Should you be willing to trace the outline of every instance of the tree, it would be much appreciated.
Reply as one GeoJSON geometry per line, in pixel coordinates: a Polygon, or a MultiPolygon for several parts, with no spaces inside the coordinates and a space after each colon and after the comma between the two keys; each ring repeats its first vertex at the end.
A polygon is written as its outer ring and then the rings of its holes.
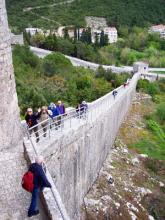
{"type": "Polygon", "coordinates": [[[55,34],[51,35],[50,33],[50,35],[46,37],[44,42],[43,45],[45,49],[52,50],[56,50],[57,48],[57,39],[55,34]]]}
{"type": "Polygon", "coordinates": [[[99,45],[99,36],[96,32],[95,37],[95,46],[98,47],[99,45]]]}
{"type": "Polygon", "coordinates": [[[100,47],[103,47],[104,45],[104,31],[102,29],[100,37],[100,47]]]}
{"type": "Polygon", "coordinates": [[[59,74],[63,75],[72,68],[72,64],[71,64],[70,60],[69,60],[62,54],[58,52],[54,53],[53,53],[47,56],[43,59],[43,63],[42,67],[44,74],[45,75],[50,77],[54,75],[59,74]]]}
{"type": "Polygon", "coordinates": [[[74,41],[77,41],[78,40],[78,36],[77,29],[78,28],[74,27],[74,41]]]}
{"type": "Polygon", "coordinates": [[[84,28],[81,34],[80,40],[83,42],[86,42],[86,30],[84,28]]]}
{"type": "Polygon", "coordinates": [[[109,39],[107,34],[105,34],[104,37],[104,46],[107,46],[109,43],[109,39]]]}
{"type": "Polygon", "coordinates": [[[31,36],[30,32],[28,32],[24,31],[23,34],[24,42],[28,44],[29,46],[30,44],[31,36]]]}
{"type": "Polygon", "coordinates": [[[64,37],[65,39],[69,39],[68,28],[66,26],[64,29],[64,37]]]}
{"type": "Polygon", "coordinates": [[[86,42],[89,44],[93,43],[92,42],[91,33],[91,28],[87,28],[86,33],[86,42]]]}
{"type": "Polygon", "coordinates": [[[45,39],[43,34],[39,33],[35,32],[37,33],[32,37],[32,45],[33,45],[37,47],[42,47],[43,44],[45,39]]]}

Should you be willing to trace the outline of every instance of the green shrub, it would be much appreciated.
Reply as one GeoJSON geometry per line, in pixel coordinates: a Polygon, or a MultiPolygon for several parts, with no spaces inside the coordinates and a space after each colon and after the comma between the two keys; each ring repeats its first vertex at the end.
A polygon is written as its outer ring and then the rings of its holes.
{"type": "Polygon", "coordinates": [[[54,53],[53,53],[47,56],[43,59],[43,66],[42,64],[43,71],[45,75],[50,77],[56,74],[62,74],[62,75],[64,74],[72,68],[72,65],[69,59],[65,58],[66,57],[62,54],[58,52],[54,53]]]}
{"type": "Polygon", "coordinates": [[[165,122],[165,103],[161,103],[158,107],[156,113],[156,114],[159,119],[161,123],[165,122]]]}
{"type": "Polygon", "coordinates": [[[154,132],[161,141],[165,141],[165,134],[161,127],[160,126],[156,121],[150,120],[147,122],[148,129],[149,129],[154,132]]]}
{"type": "Polygon", "coordinates": [[[37,67],[38,66],[40,61],[38,57],[35,55],[34,54],[34,53],[30,51],[28,46],[25,46],[23,47],[19,45],[16,45],[14,48],[13,55],[16,56],[17,56],[17,58],[20,62],[24,62],[24,63],[29,65],[33,68],[37,67]]]}
{"type": "Polygon", "coordinates": [[[146,79],[142,80],[144,79],[140,79],[138,82],[137,86],[137,90],[141,90],[141,91],[149,94],[153,97],[160,92],[159,86],[157,82],[150,82],[146,79]]]}

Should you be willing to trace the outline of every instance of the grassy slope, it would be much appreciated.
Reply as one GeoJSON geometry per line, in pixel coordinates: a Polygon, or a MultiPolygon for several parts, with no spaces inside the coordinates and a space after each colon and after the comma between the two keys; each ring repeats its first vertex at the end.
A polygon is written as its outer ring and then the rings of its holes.
{"type": "Polygon", "coordinates": [[[121,129],[121,137],[129,147],[137,150],[138,152],[146,154],[155,159],[165,160],[165,133],[164,124],[160,123],[155,113],[160,103],[165,103],[165,94],[161,93],[156,97],[159,98],[159,103],[156,103],[152,101],[144,101],[143,104],[138,104],[134,105],[130,113],[130,117],[129,119],[121,129]],[[128,123],[131,128],[129,132],[128,130],[128,123]],[[137,112],[139,116],[137,118],[137,112]]]}
{"type": "Polygon", "coordinates": [[[43,27],[47,28],[49,24],[49,26],[53,28],[57,25],[53,22],[46,21],[41,18],[41,15],[60,23],[63,25],[69,24],[84,25],[84,17],[88,15],[93,16],[101,16],[106,17],[109,24],[114,25],[126,25],[130,26],[134,25],[143,26],[148,23],[161,23],[165,22],[165,7],[162,7],[164,3],[164,0],[152,0],[148,1],[144,0],[135,1],[129,0],[125,1],[121,0],[94,0],[90,1],[86,0],[75,0],[75,2],[71,4],[61,6],[57,6],[50,8],[38,9],[31,11],[37,14],[32,16],[31,12],[23,12],[23,8],[40,5],[47,5],[48,3],[57,2],[57,1],[40,0],[34,1],[30,0],[24,0],[20,1],[16,0],[7,0],[7,6],[9,17],[9,21],[11,26],[17,30],[21,30],[29,25],[43,27]]]}

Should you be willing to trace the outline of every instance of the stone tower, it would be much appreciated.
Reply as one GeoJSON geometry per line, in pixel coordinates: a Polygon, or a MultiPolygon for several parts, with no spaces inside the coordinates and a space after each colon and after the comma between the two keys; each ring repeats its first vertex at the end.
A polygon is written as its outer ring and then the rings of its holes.
{"type": "Polygon", "coordinates": [[[5,4],[5,0],[0,0],[0,150],[5,149],[3,148],[11,147],[18,143],[18,140],[20,140],[21,134],[21,127],[19,113],[18,103],[15,85],[15,82],[13,70],[12,60],[11,45],[10,34],[8,26],[7,16],[5,4]]]}

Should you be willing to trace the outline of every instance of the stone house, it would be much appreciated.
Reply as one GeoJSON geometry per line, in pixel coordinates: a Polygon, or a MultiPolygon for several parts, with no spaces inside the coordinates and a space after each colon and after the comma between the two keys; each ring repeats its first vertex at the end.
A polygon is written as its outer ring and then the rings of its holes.
{"type": "Polygon", "coordinates": [[[157,25],[155,25],[150,27],[149,32],[152,33],[156,33],[160,34],[160,37],[165,39],[165,25],[161,24],[157,25]]]}
{"type": "Polygon", "coordinates": [[[109,43],[113,43],[117,42],[118,35],[117,33],[117,29],[114,27],[106,27],[102,29],[91,29],[92,39],[92,41],[94,44],[96,37],[97,34],[98,38],[100,38],[101,32],[103,29],[105,35],[106,34],[108,37],[109,43]]]}

